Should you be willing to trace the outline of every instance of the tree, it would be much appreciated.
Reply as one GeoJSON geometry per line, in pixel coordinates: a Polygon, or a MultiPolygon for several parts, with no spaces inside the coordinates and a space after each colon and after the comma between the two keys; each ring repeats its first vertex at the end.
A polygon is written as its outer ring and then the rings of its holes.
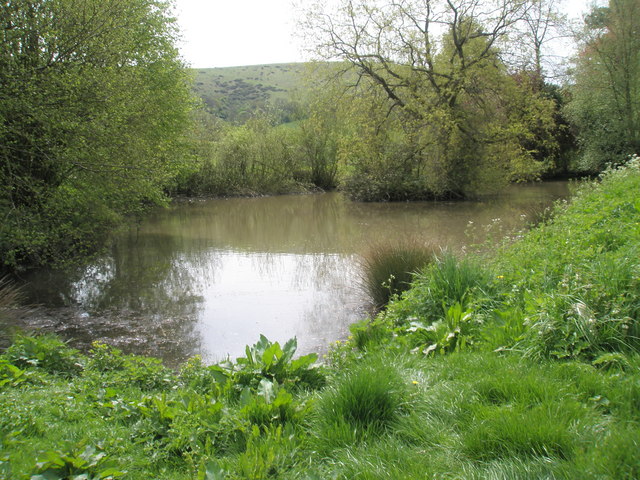
{"type": "Polygon", "coordinates": [[[92,247],[122,216],[136,212],[142,204],[163,202],[163,189],[185,163],[184,134],[192,101],[185,71],[174,46],[177,30],[170,12],[170,3],[163,0],[4,0],[0,6],[0,177],[3,187],[0,197],[0,248],[5,266],[47,263],[92,247]]]}
{"type": "MultiPolygon", "coordinates": [[[[326,59],[340,59],[344,61],[353,79],[352,85],[362,93],[377,90],[373,103],[386,110],[381,121],[396,122],[395,130],[401,129],[410,148],[398,152],[413,163],[410,174],[430,175],[427,179],[417,179],[417,184],[427,187],[434,196],[464,196],[479,188],[477,180],[491,171],[486,179],[495,182],[510,175],[511,168],[527,155],[526,148],[517,141],[518,133],[511,124],[509,103],[520,85],[510,76],[500,57],[501,42],[522,18],[528,3],[518,0],[481,1],[477,0],[395,0],[386,1],[364,0],[342,0],[337,10],[330,11],[318,4],[308,12],[306,31],[312,32],[317,53],[326,59]]],[[[547,123],[546,112],[536,119],[547,123]]],[[[389,166],[397,172],[397,164],[390,161],[389,166]]],[[[534,94],[533,103],[541,101],[534,94]]]]}
{"type": "Polygon", "coordinates": [[[609,163],[620,163],[629,155],[640,152],[640,0],[610,0],[607,7],[596,8],[585,18],[585,29],[582,35],[582,49],[576,61],[575,83],[571,89],[572,99],[566,111],[577,129],[581,155],[581,166],[584,170],[599,171],[609,163]]]}
{"type": "Polygon", "coordinates": [[[554,64],[555,57],[549,53],[549,46],[558,40],[570,36],[566,31],[567,19],[558,9],[558,0],[530,0],[516,26],[515,30],[511,36],[512,52],[509,52],[515,56],[516,70],[534,72],[542,89],[545,81],[550,75],[554,75],[558,66],[554,64]]]}

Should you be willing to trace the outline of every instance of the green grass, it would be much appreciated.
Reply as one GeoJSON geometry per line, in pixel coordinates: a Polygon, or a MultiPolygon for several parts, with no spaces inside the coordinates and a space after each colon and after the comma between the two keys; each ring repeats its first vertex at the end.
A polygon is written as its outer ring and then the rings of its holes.
{"type": "Polygon", "coordinates": [[[201,97],[208,111],[218,117],[231,122],[244,122],[255,110],[267,110],[271,108],[285,108],[293,100],[295,92],[304,87],[304,76],[309,67],[303,63],[260,65],[202,69],[193,69],[194,92],[201,97]]]}
{"type": "Polygon", "coordinates": [[[377,358],[373,357],[356,368],[338,377],[333,384],[322,392],[316,403],[314,426],[314,444],[322,451],[330,451],[336,448],[377,437],[392,428],[393,424],[400,416],[407,393],[407,382],[403,380],[396,369],[381,362],[377,358]]]}
{"type": "Polygon", "coordinates": [[[409,289],[416,273],[433,261],[435,255],[433,247],[426,246],[414,241],[408,241],[401,244],[381,244],[373,246],[363,254],[361,262],[362,272],[362,281],[377,309],[386,306],[392,298],[409,289]]]}

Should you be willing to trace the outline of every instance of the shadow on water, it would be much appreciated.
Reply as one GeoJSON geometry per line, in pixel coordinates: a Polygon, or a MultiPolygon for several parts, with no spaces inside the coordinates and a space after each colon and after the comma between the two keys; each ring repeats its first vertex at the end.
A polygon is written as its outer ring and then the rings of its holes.
{"type": "Polygon", "coordinates": [[[376,242],[392,243],[409,237],[454,250],[482,240],[487,228],[470,229],[469,224],[485,227],[499,219],[503,229],[521,228],[529,222],[528,212],[542,211],[555,200],[569,194],[566,183],[557,182],[513,187],[506,194],[471,202],[428,202],[373,204],[351,203],[336,193],[312,195],[207,200],[178,203],[149,217],[142,225],[118,236],[107,254],[90,265],[72,272],[36,272],[23,287],[30,303],[41,307],[13,325],[57,332],[76,346],[84,349],[94,340],[108,342],[127,352],[158,356],[173,366],[198,353],[210,362],[243,354],[245,344],[254,343],[260,334],[281,342],[297,335],[300,353],[323,352],[331,341],[346,337],[349,324],[365,316],[370,302],[359,286],[358,255],[376,242]],[[469,231],[475,231],[479,236],[469,238],[469,231]]]}

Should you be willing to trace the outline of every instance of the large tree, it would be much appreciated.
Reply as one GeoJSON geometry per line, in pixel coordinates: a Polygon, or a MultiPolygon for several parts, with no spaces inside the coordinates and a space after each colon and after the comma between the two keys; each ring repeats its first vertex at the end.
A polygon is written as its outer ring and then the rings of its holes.
{"type": "Polygon", "coordinates": [[[571,89],[572,99],[568,107],[568,113],[577,128],[582,157],[581,165],[584,170],[599,171],[608,163],[622,162],[628,155],[640,153],[640,0],[610,0],[608,6],[595,8],[585,19],[585,29],[581,36],[582,48],[576,62],[575,83],[571,89]]]}
{"type": "Polygon", "coordinates": [[[523,123],[527,116],[516,111],[514,104],[523,94],[538,111],[531,117],[536,127],[550,123],[549,108],[530,87],[530,82],[510,76],[500,54],[503,42],[525,15],[530,5],[522,0],[339,0],[337,6],[317,4],[309,10],[306,31],[311,32],[317,53],[325,59],[344,60],[354,84],[362,92],[376,90],[370,101],[386,109],[384,119],[396,118],[394,130],[400,129],[412,148],[400,148],[403,169],[393,162],[389,164],[394,178],[404,169],[414,167],[407,175],[418,173],[432,177],[419,182],[437,195],[465,195],[478,187],[478,179],[489,172],[486,181],[512,176],[514,166],[532,176],[541,170],[532,153],[519,139],[529,137],[531,124],[523,123]]]}
{"type": "Polygon", "coordinates": [[[14,268],[25,263],[47,263],[89,247],[120,218],[146,204],[162,201],[163,189],[184,163],[184,130],[187,126],[191,100],[186,74],[174,44],[178,32],[167,0],[5,0],[0,3],[0,179],[3,188],[0,194],[0,249],[3,263],[14,268]]]}

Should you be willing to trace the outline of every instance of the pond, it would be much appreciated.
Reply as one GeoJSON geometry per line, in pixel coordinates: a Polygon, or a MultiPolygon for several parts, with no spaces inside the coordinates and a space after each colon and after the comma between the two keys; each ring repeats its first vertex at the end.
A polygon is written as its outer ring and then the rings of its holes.
{"type": "Polygon", "coordinates": [[[511,186],[505,193],[471,202],[353,203],[338,193],[181,201],[148,217],[143,223],[116,236],[108,252],[86,267],[72,272],[38,272],[30,277],[24,287],[29,302],[38,307],[19,321],[18,326],[56,332],[75,346],[83,348],[98,339],[128,352],[160,357],[169,365],[175,365],[198,353],[208,363],[243,355],[245,345],[255,343],[261,334],[280,343],[297,336],[299,354],[325,351],[330,342],[347,337],[350,324],[367,316],[371,303],[360,284],[359,256],[378,242],[391,243],[410,238],[429,244],[455,250],[483,241],[487,231],[501,232],[523,228],[555,200],[569,195],[566,182],[547,182],[536,184],[511,186]]]}

